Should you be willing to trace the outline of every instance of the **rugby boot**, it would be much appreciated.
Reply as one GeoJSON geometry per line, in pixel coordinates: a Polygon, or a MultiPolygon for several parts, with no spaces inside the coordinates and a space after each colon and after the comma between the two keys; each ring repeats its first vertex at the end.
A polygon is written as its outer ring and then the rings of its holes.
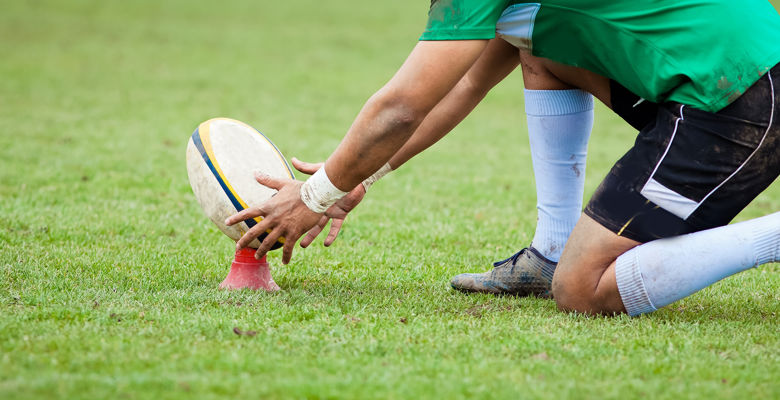
{"type": "Polygon", "coordinates": [[[557,263],[547,260],[535,249],[530,247],[522,250],[503,261],[495,262],[493,270],[482,273],[466,273],[455,276],[451,281],[452,288],[464,292],[486,293],[525,296],[534,295],[538,297],[552,298],[551,283],[557,263]]]}

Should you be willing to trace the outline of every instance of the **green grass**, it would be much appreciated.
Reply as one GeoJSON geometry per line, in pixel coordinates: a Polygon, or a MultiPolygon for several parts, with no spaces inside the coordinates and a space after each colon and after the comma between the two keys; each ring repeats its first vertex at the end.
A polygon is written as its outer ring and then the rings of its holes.
{"type": "MultiPolygon", "coordinates": [[[[320,161],[333,150],[364,101],[392,75],[413,45],[425,22],[427,2],[287,2],[226,0],[218,2],[25,1],[5,1],[0,16],[0,389],[0,399],[61,398],[489,398],[780,398],[780,269],[776,264],[742,273],[654,314],[639,318],[593,318],[559,313],[552,302],[540,299],[461,295],[447,288],[449,277],[462,271],[480,271],[530,242],[535,221],[534,196],[519,73],[506,80],[447,140],[376,185],[332,248],[298,249],[291,265],[281,266],[278,251],[269,256],[282,293],[222,292],[215,288],[227,272],[233,245],[205,219],[191,193],[183,164],[186,141],[199,122],[218,115],[240,119],[267,133],[287,156],[320,161]],[[256,336],[237,336],[232,328],[257,331],[256,336]]],[[[635,133],[600,106],[590,150],[586,188],[588,197],[610,166],[631,144],[635,133]]],[[[737,218],[742,220],[780,210],[780,188],[777,182],[737,218]]]]}

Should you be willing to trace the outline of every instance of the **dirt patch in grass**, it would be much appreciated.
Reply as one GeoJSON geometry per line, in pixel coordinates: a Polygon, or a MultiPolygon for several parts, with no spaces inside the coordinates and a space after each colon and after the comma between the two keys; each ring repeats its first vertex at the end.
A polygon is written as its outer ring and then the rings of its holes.
{"type": "Polygon", "coordinates": [[[257,335],[257,331],[253,330],[250,330],[244,331],[238,327],[234,327],[233,330],[234,333],[239,336],[248,336],[253,337],[257,335]]]}

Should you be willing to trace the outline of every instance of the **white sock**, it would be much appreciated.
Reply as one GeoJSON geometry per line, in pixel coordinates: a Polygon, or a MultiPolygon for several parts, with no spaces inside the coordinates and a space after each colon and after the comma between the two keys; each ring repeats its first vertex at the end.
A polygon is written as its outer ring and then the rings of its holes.
{"type": "Polygon", "coordinates": [[[582,211],[582,201],[584,186],[587,145],[593,124],[593,98],[589,93],[579,90],[525,90],[525,104],[537,197],[537,226],[531,246],[551,261],[557,262],[568,238],[582,211]]]}
{"type": "Polygon", "coordinates": [[[633,316],[650,312],[690,295],[724,278],[759,265],[780,260],[780,212],[760,218],[685,235],[652,241],[636,247],[618,257],[615,270],[619,292],[629,315],[633,316]]]}

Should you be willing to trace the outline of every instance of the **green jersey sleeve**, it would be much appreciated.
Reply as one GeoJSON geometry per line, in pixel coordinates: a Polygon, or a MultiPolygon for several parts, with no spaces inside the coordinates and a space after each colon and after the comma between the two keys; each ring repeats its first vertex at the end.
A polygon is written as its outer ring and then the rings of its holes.
{"type": "Polygon", "coordinates": [[[424,41],[449,40],[467,40],[490,39],[495,37],[496,23],[504,9],[513,1],[501,0],[432,0],[429,12],[428,24],[420,39],[424,41]]]}

